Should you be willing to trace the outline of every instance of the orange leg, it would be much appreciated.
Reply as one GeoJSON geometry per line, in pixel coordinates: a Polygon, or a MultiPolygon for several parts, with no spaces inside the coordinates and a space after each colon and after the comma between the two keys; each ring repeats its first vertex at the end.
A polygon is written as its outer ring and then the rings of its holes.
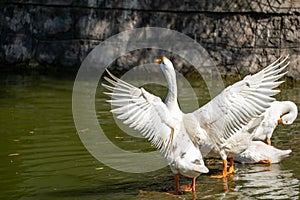
{"type": "Polygon", "coordinates": [[[192,192],[193,192],[197,191],[195,189],[196,181],[196,177],[192,178],[192,185],[191,186],[192,192]]]}
{"type": "Polygon", "coordinates": [[[223,169],[222,174],[223,176],[221,177],[226,177],[227,175],[227,160],[223,160],[223,169]]]}
{"type": "Polygon", "coordinates": [[[228,170],[228,173],[231,174],[235,172],[234,169],[234,158],[232,157],[228,158],[230,159],[230,166],[228,170]]]}
{"type": "Polygon", "coordinates": [[[175,190],[174,194],[177,195],[182,194],[180,190],[179,189],[179,174],[175,174],[174,177],[175,175],[175,190]]]}
{"type": "Polygon", "coordinates": [[[227,160],[223,160],[223,167],[222,174],[220,175],[216,175],[210,177],[214,178],[222,178],[227,177],[228,173],[227,172],[227,160]]]}
{"type": "Polygon", "coordinates": [[[183,193],[179,190],[179,174],[175,174],[174,176],[175,180],[175,191],[170,191],[166,193],[174,195],[179,195],[183,193]]]}
{"type": "Polygon", "coordinates": [[[266,138],[266,143],[269,145],[271,145],[271,139],[270,138],[266,138]]]}

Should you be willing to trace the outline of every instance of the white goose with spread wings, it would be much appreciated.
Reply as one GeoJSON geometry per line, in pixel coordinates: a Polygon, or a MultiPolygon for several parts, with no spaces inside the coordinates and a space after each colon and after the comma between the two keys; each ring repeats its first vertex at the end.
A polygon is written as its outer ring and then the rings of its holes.
{"type": "Polygon", "coordinates": [[[105,77],[105,78],[112,86],[101,84],[106,88],[112,92],[110,93],[105,93],[111,96],[111,100],[108,100],[114,108],[110,111],[118,115],[119,119],[124,120],[123,122],[138,131],[160,150],[166,159],[171,169],[175,176],[175,194],[181,193],[179,189],[179,174],[192,178],[192,185],[187,190],[195,191],[195,183],[196,177],[203,173],[207,173],[209,170],[205,165],[201,154],[198,147],[193,144],[186,131],[189,126],[184,119],[186,115],[181,111],[177,102],[177,87],[175,71],[172,62],[165,57],[161,59],[157,60],[167,80],[169,88],[165,103],[158,97],[149,93],[145,89],[136,87],[119,79],[107,71],[112,79],[105,77]]]}
{"type": "MultiPolygon", "coordinates": [[[[168,94],[164,104],[159,97],[149,93],[144,89],[133,86],[117,78],[108,72],[112,79],[104,77],[112,86],[104,84],[102,85],[112,92],[108,93],[111,97],[110,103],[115,108],[111,111],[119,116],[117,117],[134,129],[139,131],[153,144],[159,149],[167,160],[173,173],[175,174],[175,193],[180,193],[178,183],[179,174],[193,178],[191,190],[195,190],[195,178],[202,173],[207,173],[208,171],[204,164],[199,148],[198,143],[201,136],[206,135],[211,141],[213,147],[221,156],[224,162],[224,168],[227,167],[226,161],[230,146],[239,146],[239,144],[227,143],[231,141],[235,142],[242,139],[240,135],[243,125],[247,124],[252,118],[263,113],[274,99],[270,97],[278,93],[280,91],[272,90],[283,82],[275,82],[284,75],[283,70],[287,65],[281,67],[285,60],[281,62],[277,61],[253,76],[248,76],[233,85],[228,87],[208,103],[192,113],[184,114],[180,109],[177,100],[177,87],[175,71],[172,62],[164,56],[158,62],[164,74],[169,86],[168,94]]],[[[223,175],[226,176],[226,174],[223,169],[223,175]]]]}

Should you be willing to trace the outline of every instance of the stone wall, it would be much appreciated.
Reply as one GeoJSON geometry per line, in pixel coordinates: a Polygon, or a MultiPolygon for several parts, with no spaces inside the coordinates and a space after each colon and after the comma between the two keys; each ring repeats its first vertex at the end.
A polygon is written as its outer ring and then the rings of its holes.
{"type": "MultiPolygon", "coordinates": [[[[0,4],[0,63],[5,64],[27,63],[28,65],[66,68],[67,67],[78,68],[83,60],[90,50],[102,41],[120,32],[134,28],[150,26],[167,28],[179,31],[189,36],[202,45],[212,57],[223,74],[243,74],[256,71],[283,54],[290,54],[291,63],[289,69],[289,76],[296,79],[300,79],[300,0],[264,0],[260,1],[252,0],[238,0],[234,1],[224,0],[211,1],[207,0],[198,1],[192,0],[155,1],[143,0],[136,1],[128,0],[63,0],[8,0],[0,4]]],[[[130,66],[128,59],[120,59],[117,63],[121,66],[130,66]]],[[[139,54],[134,55],[132,62],[142,62],[139,54]]]]}

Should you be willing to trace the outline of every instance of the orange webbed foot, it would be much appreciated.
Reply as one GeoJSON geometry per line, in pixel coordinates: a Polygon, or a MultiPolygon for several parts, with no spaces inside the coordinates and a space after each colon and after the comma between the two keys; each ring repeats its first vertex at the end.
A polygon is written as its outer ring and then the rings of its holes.
{"type": "Polygon", "coordinates": [[[229,173],[224,174],[223,172],[222,174],[216,175],[212,175],[209,177],[214,178],[226,178],[228,174],[229,173]]]}
{"type": "Polygon", "coordinates": [[[212,175],[211,178],[223,178],[227,177],[228,174],[227,169],[227,160],[223,160],[223,170],[221,175],[212,175]]]}
{"type": "Polygon", "coordinates": [[[233,167],[228,169],[228,174],[234,174],[235,172],[234,168],[233,167]]]}
{"type": "Polygon", "coordinates": [[[181,195],[184,193],[179,190],[177,191],[170,191],[166,192],[166,194],[175,195],[181,195]]]}
{"type": "Polygon", "coordinates": [[[271,160],[269,159],[265,159],[267,160],[262,160],[258,161],[258,164],[265,164],[270,165],[271,164],[271,160]]]}
{"type": "Polygon", "coordinates": [[[192,186],[190,185],[183,185],[182,184],[181,189],[186,192],[191,192],[192,190],[192,186]]]}
{"type": "Polygon", "coordinates": [[[234,158],[232,157],[228,158],[230,159],[230,166],[228,170],[228,174],[234,174],[235,173],[234,166],[234,158]]]}
{"type": "Polygon", "coordinates": [[[180,187],[186,192],[195,192],[196,177],[195,176],[192,180],[192,184],[190,185],[184,185],[180,187]]]}

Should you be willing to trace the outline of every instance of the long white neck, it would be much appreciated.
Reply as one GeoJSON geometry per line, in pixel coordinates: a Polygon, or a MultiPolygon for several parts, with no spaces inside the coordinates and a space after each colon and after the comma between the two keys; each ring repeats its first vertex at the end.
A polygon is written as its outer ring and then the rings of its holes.
{"type": "Polygon", "coordinates": [[[293,102],[289,101],[284,101],[283,100],[282,105],[281,109],[282,107],[281,114],[284,122],[286,120],[290,122],[291,124],[297,117],[298,111],[297,107],[293,102]]]}
{"type": "Polygon", "coordinates": [[[169,109],[179,109],[179,106],[177,100],[177,89],[176,74],[174,69],[169,70],[167,71],[163,71],[168,84],[168,93],[166,98],[165,101],[166,104],[169,109]]]}

